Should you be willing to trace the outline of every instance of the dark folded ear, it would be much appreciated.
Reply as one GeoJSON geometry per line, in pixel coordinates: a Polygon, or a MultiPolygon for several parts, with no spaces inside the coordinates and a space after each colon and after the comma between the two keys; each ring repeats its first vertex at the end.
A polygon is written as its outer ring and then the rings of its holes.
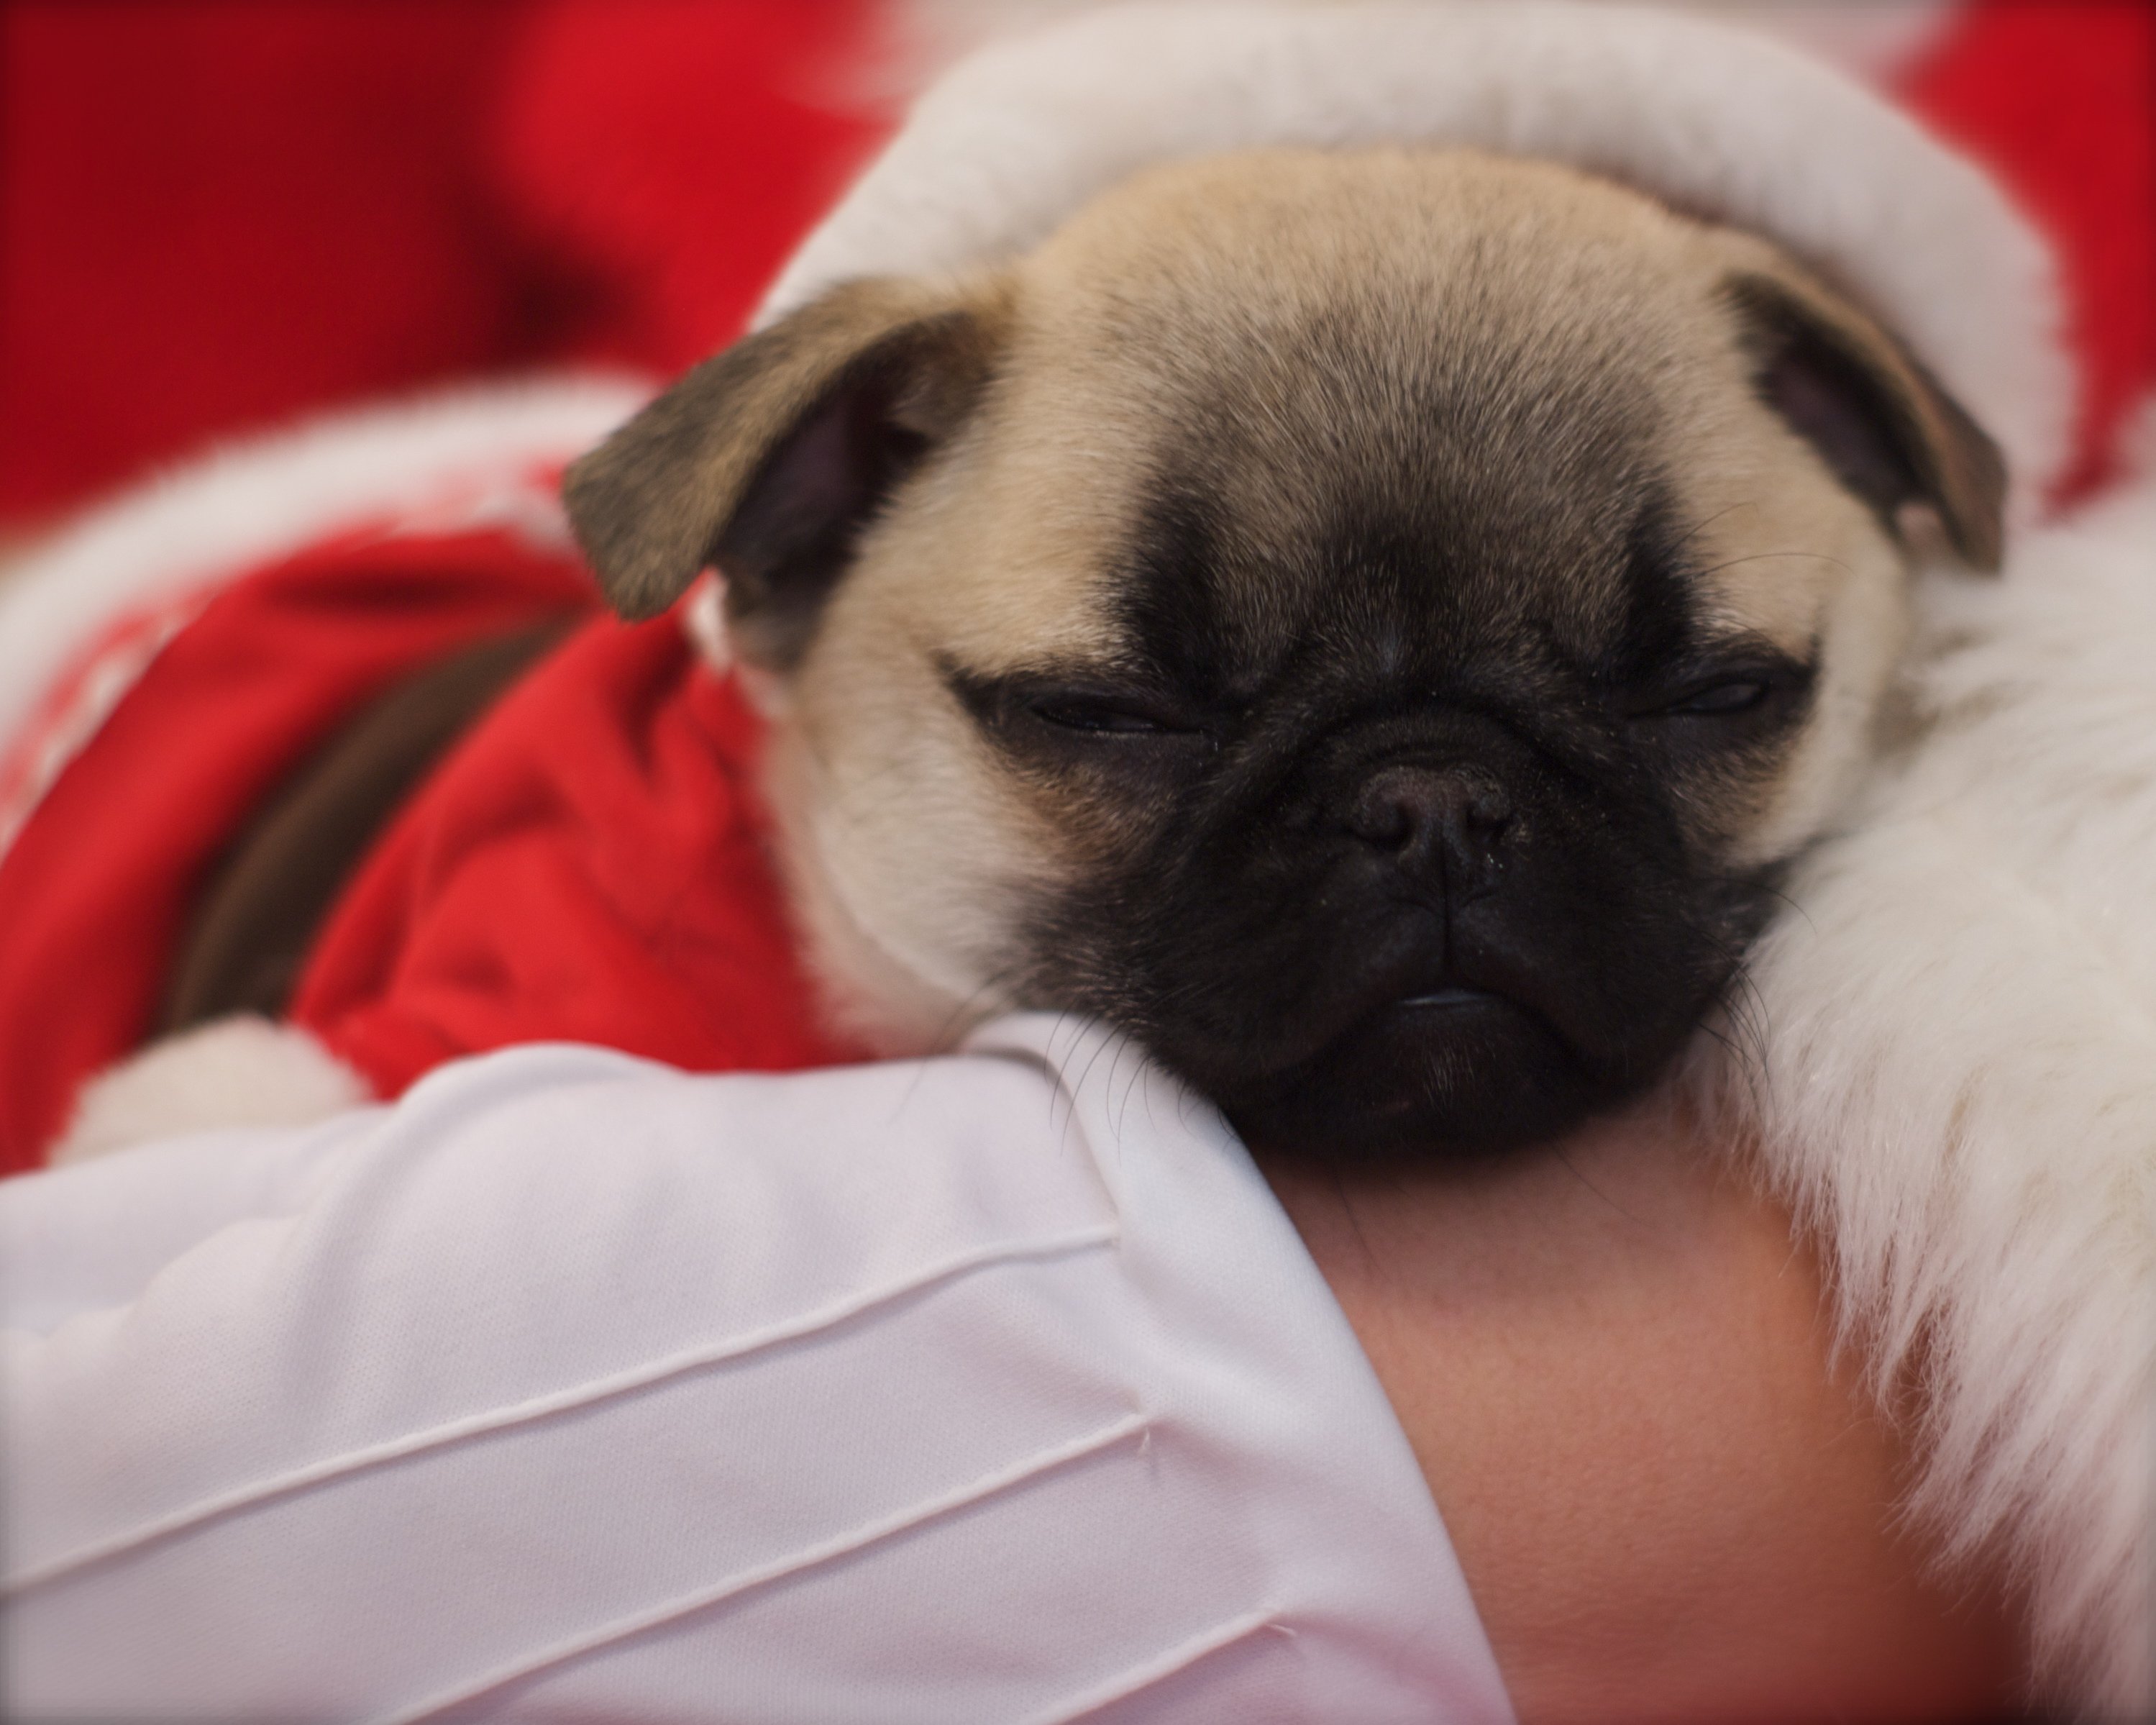
{"type": "Polygon", "coordinates": [[[1971,568],[1991,573],[1999,567],[2007,472],[1996,444],[1902,345],[1855,308],[1809,282],[1747,273],[1732,278],[1727,290],[1745,317],[1758,360],[1758,386],[1762,395],[1816,451],[1844,484],[1873,507],[1892,529],[1899,507],[1914,500],[1932,505],[1956,552],[1971,568]]]}
{"type": "Polygon", "coordinates": [[[969,413],[991,371],[1004,322],[1002,296],[988,289],[963,295],[899,281],[869,280],[844,285],[698,367],[567,470],[563,492],[572,524],[610,603],[626,617],[650,617],[670,605],[707,565],[723,573],[738,650],[781,669],[798,658],[860,533],[898,484],[969,413]]]}

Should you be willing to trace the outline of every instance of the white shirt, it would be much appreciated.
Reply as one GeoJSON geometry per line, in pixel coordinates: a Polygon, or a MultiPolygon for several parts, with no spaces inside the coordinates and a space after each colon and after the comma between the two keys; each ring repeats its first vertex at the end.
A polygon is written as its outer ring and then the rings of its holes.
{"type": "Polygon", "coordinates": [[[401,1100],[305,1130],[234,1130],[177,1140],[0,1186],[0,1302],[5,1319],[5,1696],[8,1716],[397,1720],[485,1718],[957,1725],[1060,1720],[1397,1722],[1511,1718],[1489,1647],[1414,1457],[1345,1320],[1260,1174],[1214,1110],[1101,1030],[1036,1017],[993,1026],[958,1058],[783,1077],[690,1075],[603,1050],[556,1045],[512,1050],[443,1068],[401,1100]]]}

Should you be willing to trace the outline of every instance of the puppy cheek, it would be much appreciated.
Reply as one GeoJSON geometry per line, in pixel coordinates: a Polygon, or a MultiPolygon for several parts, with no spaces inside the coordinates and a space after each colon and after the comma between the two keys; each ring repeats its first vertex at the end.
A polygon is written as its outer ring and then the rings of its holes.
{"type": "Polygon", "coordinates": [[[947,1046],[979,1019],[1019,1004],[1007,985],[1032,901],[1059,883],[1053,855],[1004,781],[977,760],[978,741],[951,722],[923,721],[924,703],[898,693],[899,714],[874,698],[801,703],[793,720],[773,731],[767,755],[766,790],[778,821],[791,902],[833,1015],[885,1053],[916,1053],[947,1046]]]}
{"type": "Polygon", "coordinates": [[[1909,578],[1882,540],[1876,543],[1831,600],[1820,628],[1820,674],[1810,715],[1767,788],[1757,817],[1738,837],[1730,853],[1732,867],[1753,868],[1786,859],[1818,836],[1852,799],[1879,751],[1881,714],[1911,631],[1909,578]]]}

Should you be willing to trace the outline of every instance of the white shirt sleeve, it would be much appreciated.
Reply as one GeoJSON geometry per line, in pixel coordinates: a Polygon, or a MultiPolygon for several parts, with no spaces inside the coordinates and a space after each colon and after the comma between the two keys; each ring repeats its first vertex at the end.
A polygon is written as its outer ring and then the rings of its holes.
{"type": "Polygon", "coordinates": [[[1380,1388],[1293,1228],[1219,1115],[1123,1043],[1093,1029],[1033,1017],[992,1027],[961,1058],[785,1077],[693,1076],[595,1048],[520,1048],[445,1068],[403,1099],[308,1131],[233,1131],[175,1141],[0,1186],[0,1307],[5,1307],[5,1696],[8,1717],[583,1719],[942,1725],[1055,1720],[1505,1721],[1510,1707],[1441,1523],[1380,1388]]]}

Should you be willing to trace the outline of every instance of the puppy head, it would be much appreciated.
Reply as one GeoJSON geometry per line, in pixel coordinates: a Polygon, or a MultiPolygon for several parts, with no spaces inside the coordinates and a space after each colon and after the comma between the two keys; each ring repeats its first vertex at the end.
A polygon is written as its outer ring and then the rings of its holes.
{"type": "Polygon", "coordinates": [[[707,564],[724,573],[735,638],[775,719],[770,773],[798,905],[839,1007],[890,1048],[932,1046],[990,1012],[1026,1006],[1095,1012],[1134,1032],[1259,1138],[1348,1153],[1497,1146],[1550,1132],[1651,1080],[1729,982],[1769,903],[1774,868],[1821,827],[1858,763],[1903,629],[1904,530],[1926,513],[1971,564],[1996,561],[2003,476],[1993,446],[1887,333],[1771,246],[1565,169],[1453,152],[1263,152],[1157,169],[1104,195],[1030,255],[976,281],[847,286],[704,366],[571,471],[571,513],[610,594],[632,615],[664,606],[707,564]]]}

